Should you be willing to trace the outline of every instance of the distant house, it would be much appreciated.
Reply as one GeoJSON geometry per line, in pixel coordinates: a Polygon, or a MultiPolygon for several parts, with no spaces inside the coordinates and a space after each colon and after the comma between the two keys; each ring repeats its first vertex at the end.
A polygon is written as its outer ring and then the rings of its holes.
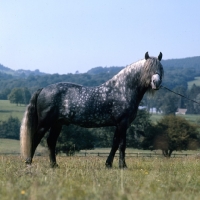
{"type": "Polygon", "coordinates": [[[185,115],[187,111],[187,109],[179,108],[178,108],[176,113],[174,114],[179,115],[185,115]]]}
{"type": "Polygon", "coordinates": [[[154,107],[150,108],[149,112],[152,114],[162,114],[162,111],[158,110],[154,107]]]}

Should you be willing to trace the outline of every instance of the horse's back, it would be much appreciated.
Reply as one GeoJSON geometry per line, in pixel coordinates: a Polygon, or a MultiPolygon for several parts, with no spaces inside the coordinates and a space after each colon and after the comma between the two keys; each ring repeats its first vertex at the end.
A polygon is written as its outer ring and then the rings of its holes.
{"type": "Polygon", "coordinates": [[[76,124],[80,126],[87,127],[96,127],[114,125],[113,119],[111,118],[112,112],[112,104],[108,101],[106,101],[105,97],[102,93],[101,89],[98,87],[86,87],[76,84],[68,83],[62,82],[64,83],[59,83],[50,85],[43,89],[40,94],[38,98],[37,106],[38,110],[38,117],[42,120],[46,118],[50,118],[50,121],[55,121],[59,120],[66,124],[76,124]]]}

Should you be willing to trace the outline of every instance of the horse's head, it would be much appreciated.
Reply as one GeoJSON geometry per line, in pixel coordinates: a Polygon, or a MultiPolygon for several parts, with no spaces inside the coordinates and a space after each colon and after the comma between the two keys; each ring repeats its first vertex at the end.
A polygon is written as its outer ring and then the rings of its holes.
{"type": "Polygon", "coordinates": [[[145,68],[148,69],[149,73],[151,77],[150,77],[151,79],[149,87],[154,90],[158,90],[161,84],[164,71],[163,70],[162,64],[160,62],[162,58],[162,54],[161,51],[158,57],[158,58],[153,57],[149,57],[148,52],[146,52],[145,57],[146,61],[145,64],[145,68]]]}

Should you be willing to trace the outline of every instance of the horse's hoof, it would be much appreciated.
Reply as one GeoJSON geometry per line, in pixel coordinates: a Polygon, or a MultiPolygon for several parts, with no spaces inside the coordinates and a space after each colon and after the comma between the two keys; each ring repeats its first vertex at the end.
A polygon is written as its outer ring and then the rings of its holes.
{"type": "Polygon", "coordinates": [[[122,169],[127,169],[128,168],[126,164],[127,163],[121,163],[120,165],[119,163],[119,168],[122,169]]]}
{"type": "Polygon", "coordinates": [[[112,169],[112,164],[110,163],[105,163],[106,168],[110,169],[111,167],[112,169]]]}
{"type": "Polygon", "coordinates": [[[30,166],[32,162],[32,159],[28,158],[25,160],[25,162],[26,166],[30,166]]]}
{"type": "Polygon", "coordinates": [[[128,169],[128,167],[126,166],[119,166],[120,169],[128,169]]]}
{"type": "Polygon", "coordinates": [[[59,168],[59,165],[56,163],[51,163],[50,166],[52,168],[59,168]]]}

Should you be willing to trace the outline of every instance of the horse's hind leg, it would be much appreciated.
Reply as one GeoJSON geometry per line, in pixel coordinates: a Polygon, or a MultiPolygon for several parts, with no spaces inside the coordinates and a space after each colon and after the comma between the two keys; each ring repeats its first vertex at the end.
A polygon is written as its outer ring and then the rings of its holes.
{"type": "Polygon", "coordinates": [[[27,165],[28,164],[31,164],[33,156],[34,156],[35,151],[41,140],[44,136],[47,131],[48,131],[49,127],[45,126],[47,127],[44,127],[38,126],[38,128],[34,138],[33,139],[32,149],[31,154],[31,158],[26,160],[27,165]]]}
{"type": "Polygon", "coordinates": [[[125,157],[126,143],[126,130],[124,130],[121,135],[120,139],[119,148],[119,168],[127,168],[126,162],[125,161],[125,157]]]}
{"type": "Polygon", "coordinates": [[[58,166],[56,162],[56,156],[55,152],[56,144],[58,138],[61,130],[62,128],[62,124],[58,123],[54,125],[53,125],[50,130],[49,135],[47,139],[47,142],[49,150],[50,165],[53,169],[53,167],[57,167],[58,166]]]}

